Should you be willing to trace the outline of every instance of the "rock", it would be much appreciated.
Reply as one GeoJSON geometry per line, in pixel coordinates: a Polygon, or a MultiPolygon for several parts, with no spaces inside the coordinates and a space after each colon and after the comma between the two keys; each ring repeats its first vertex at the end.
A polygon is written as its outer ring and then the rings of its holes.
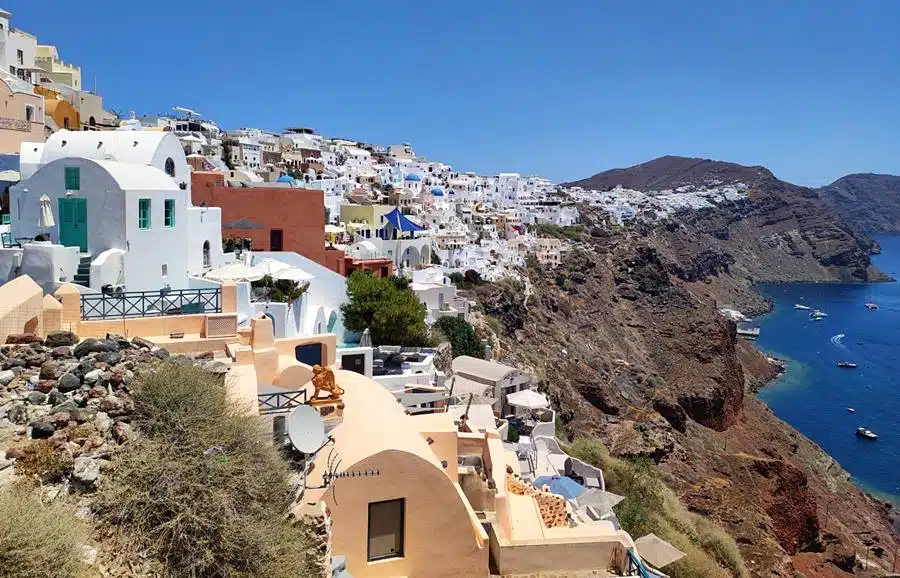
{"type": "Polygon", "coordinates": [[[211,361],[206,363],[202,366],[205,371],[215,374],[222,375],[229,372],[229,368],[223,362],[217,361],[211,361]]]}
{"type": "Polygon", "coordinates": [[[87,565],[92,566],[97,563],[98,551],[97,549],[86,544],[80,545],[81,551],[81,558],[83,563],[87,565]]]}
{"type": "Polygon", "coordinates": [[[68,393],[76,390],[81,387],[81,381],[74,373],[66,373],[60,377],[57,383],[57,389],[63,393],[68,393]]]}
{"type": "Polygon", "coordinates": [[[62,404],[66,402],[70,398],[57,390],[52,390],[49,394],[48,399],[48,403],[53,406],[57,406],[62,404]]]}
{"type": "Polygon", "coordinates": [[[33,391],[27,394],[27,401],[33,405],[39,405],[43,404],[47,402],[48,396],[45,394],[38,391],[33,391]]]}
{"type": "Polygon", "coordinates": [[[214,357],[214,353],[211,351],[205,351],[194,355],[194,359],[199,360],[212,360],[214,357]]]}
{"type": "Polygon", "coordinates": [[[5,359],[2,363],[2,368],[5,370],[11,370],[16,367],[21,368],[26,366],[25,361],[19,358],[14,357],[5,359]]]}
{"type": "Polygon", "coordinates": [[[100,354],[96,357],[96,361],[99,362],[106,363],[112,366],[117,364],[122,360],[122,356],[119,352],[115,351],[111,351],[109,352],[105,352],[100,354]]]}
{"type": "Polygon", "coordinates": [[[72,474],[72,478],[84,486],[89,487],[93,487],[99,476],[100,470],[99,460],[85,457],[77,457],[74,461],[74,469],[72,474]]]}
{"type": "Polygon", "coordinates": [[[94,408],[76,408],[69,411],[71,419],[80,423],[87,422],[93,422],[99,414],[94,408]]]}
{"type": "Polygon", "coordinates": [[[72,357],[72,348],[68,346],[58,346],[52,350],[51,355],[55,358],[67,358],[72,357]]]}
{"type": "Polygon", "coordinates": [[[45,439],[50,437],[55,433],[55,428],[49,421],[35,421],[30,424],[31,428],[31,437],[34,439],[45,439]]]}
{"type": "Polygon", "coordinates": [[[12,334],[6,337],[6,344],[26,344],[38,342],[42,342],[41,338],[33,333],[21,333],[17,334],[12,334]]]}
{"type": "Polygon", "coordinates": [[[47,380],[52,380],[56,379],[59,371],[59,365],[57,361],[49,360],[44,362],[41,366],[39,375],[40,379],[47,380]]]}
{"type": "Polygon", "coordinates": [[[39,376],[35,375],[31,375],[28,379],[29,384],[34,387],[38,385],[40,381],[40,380],[39,376]]]}
{"type": "Polygon", "coordinates": [[[134,434],[130,425],[123,422],[116,422],[112,428],[112,434],[114,439],[120,444],[124,443],[133,438],[134,434]]]}
{"type": "Polygon", "coordinates": [[[163,360],[168,359],[170,356],[169,352],[163,348],[159,348],[152,352],[153,357],[163,360]]]}
{"type": "Polygon", "coordinates": [[[9,384],[15,377],[16,374],[12,371],[8,370],[0,371],[0,385],[5,386],[9,384]]]}
{"type": "Polygon", "coordinates": [[[98,412],[95,417],[93,421],[94,425],[100,433],[105,434],[112,428],[113,422],[105,412],[98,412]]]}
{"type": "Polygon", "coordinates": [[[27,419],[27,410],[24,404],[19,403],[13,405],[7,409],[7,418],[12,423],[21,425],[26,423],[27,419]]]}
{"type": "Polygon", "coordinates": [[[101,377],[103,375],[103,371],[100,369],[94,369],[84,374],[84,382],[88,384],[93,384],[97,382],[101,377]]]}
{"type": "Polygon", "coordinates": [[[119,346],[115,341],[107,340],[101,340],[90,338],[83,341],[76,346],[73,352],[77,358],[81,358],[91,353],[101,353],[115,351],[119,351],[119,346]]]}
{"type": "Polygon", "coordinates": [[[107,333],[106,340],[114,342],[121,349],[129,349],[133,347],[132,343],[128,339],[121,335],[112,333],[107,333]]]}
{"type": "Polygon", "coordinates": [[[96,385],[89,390],[88,395],[91,398],[103,399],[108,393],[105,387],[98,385],[96,385]]]}
{"type": "Polygon", "coordinates": [[[0,471],[2,471],[8,468],[14,464],[12,463],[14,463],[12,459],[0,458],[0,471]]]}
{"type": "Polygon", "coordinates": [[[49,333],[44,341],[45,346],[53,348],[63,346],[71,346],[76,345],[79,341],[78,336],[69,331],[58,331],[49,333]]]}
{"type": "Polygon", "coordinates": [[[101,400],[100,405],[100,410],[105,412],[109,412],[118,411],[124,408],[124,403],[122,399],[116,396],[112,395],[108,395],[101,400]]]}
{"type": "Polygon", "coordinates": [[[38,384],[37,384],[34,389],[42,393],[49,394],[54,388],[56,384],[56,381],[51,379],[52,380],[39,380],[38,384]]]}
{"type": "Polygon", "coordinates": [[[58,428],[62,428],[66,427],[72,416],[67,412],[58,412],[50,415],[48,419],[54,426],[58,428]]]}
{"type": "Polygon", "coordinates": [[[52,412],[71,412],[78,409],[78,404],[74,400],[70,399],[52,408],[52,412]]]}
{"type": "Polygon", "coordinates": [[[143,337],[136,336],[131,341],[134,346],[142,348],[153,349],[155,346],[155,344],[146,339],[142,338],[143,337]]]}

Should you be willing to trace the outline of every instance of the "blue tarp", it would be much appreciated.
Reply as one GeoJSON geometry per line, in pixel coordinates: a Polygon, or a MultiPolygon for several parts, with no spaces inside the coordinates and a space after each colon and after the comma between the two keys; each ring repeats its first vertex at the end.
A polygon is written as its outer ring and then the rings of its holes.
{"type": "Polygon", "coordinates": [[[571,478],[564,476],[544,476],[536,478],[532,485],[538,489],[548,486],[551,493],[562,496],[567,499],[575,499],[586,490],[583,486],[571,478]]]}
{"type": "Polygon", "coordinates": [[[408,232],[421,231],[426,229],[414,223],[401,213],[399,209],[396,208],[392,211],[383,217],[385,220],[392,225],[394,229],[401,231],[408,232]]]}

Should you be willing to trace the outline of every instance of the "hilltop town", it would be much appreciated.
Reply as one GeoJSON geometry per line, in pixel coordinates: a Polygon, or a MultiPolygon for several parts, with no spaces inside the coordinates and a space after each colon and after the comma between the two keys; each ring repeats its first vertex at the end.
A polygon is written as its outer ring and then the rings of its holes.
{"type": "MultiPolygon", "coordinates": [[[[84,86],[80,66],[60,59],[61,51],[12,26],[14,15],[0,9],[0,88],[6,91],[0,138],[0,495],[31,481],[39,503],[75,503],[95,525],[89,537],[71,538],[78,555],[67,567],[105,576],[521,577],[785,576],[814,564],[875,574],[890,567],[888,520],[881,504],[855,492],[848,502],[869,512],[879,554],[848,531],[827,537],[820,534],[815,500],[799,468],[759,457],[752,464],[778,484],[787,479],[803,502],[795,520],[755,510],[737,523],[718,512],[700,483],[686,491],[685,432],[712,443],[744,413],[767,424],[756,402],[743,403],[744,380],[772,378],[772,368],[710,304],[718,300],[753,314],[761,307],[746,288],[757,272],[728,233],[732,224],[784,208],[757,204],[774,177],[758,168],[704,172],[687,180],[610,175],[567,185],[513,172],[484,175],[432,159],[409,143],[372,143],[321,134],[311,127],[231,128],[180,105],[163,114],[118,114],[105,108],[102,96],[84,86]],[[716,341],[697,382],[665,373],[670,349],[689,357],[681,338],[690,333],[716,341]],[[197,535],[234,513],[244,534],[197,535]],[[272,560],[301,545],[306,569],[274,567],[272,560]],[[161,486],[184,499],[177,506],[151,501],[161,486]],[[260,549],[251,556],[223,551],[244,539],[260,549]],[[172,471],[123,475],[147,463],[168,464],[172,471]],[[203,475],[202,489],[186,486],[196,464],[203,475]],[[120,534],[140,545],[130,552],[109,536],[120,534]],[[606,359],[624,338],[628,358],[606,359]],[[613,451],[601,444],[610,435],[627,441],[613,451]],[[653,340],[649,326],[667,328],[666,340],[653,340]],[[236,463],[242,463],[240,485],[227,479],[236,463]],[[196,504],[220,499],[228,507],[199,509],[196,504]],[[219,540],[223,549],[192,550],[219,540]]],[[[862,241],[827,220],[815,221],[815,206],[801,226],[828,230],[804,239],[803,274],[814,280],[875,275],[862,241]]],[[[756,449],[747,433],[741,452],[756,449]]],[[[783,247],[769,243],[772,260],[783,247]]],[[[820,457],[807,441],[801,451],[820,457]]]]}

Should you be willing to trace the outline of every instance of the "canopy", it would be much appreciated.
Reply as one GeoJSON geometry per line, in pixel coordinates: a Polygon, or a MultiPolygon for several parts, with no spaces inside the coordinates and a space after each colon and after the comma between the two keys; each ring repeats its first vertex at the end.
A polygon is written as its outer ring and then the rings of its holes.
{"type": "Polygon", "coordinates": [[[262,278],[264,275],[258,271],[242,263],[232,263],[206,273],[206,278],[218,281],[256,281],[262,278]]]}
{"type": "Polygon", "coordinates": [[[402,231],[408,232],[415,231],[422,231],[426,229],[416,224],[401,213],[399,209],[396,208],[385,216],[383,218],[396,229],[402,231]]]}
{"type": "Polygon", "coordinates": [[[645,561],[657,568],[662,568],[686,556],[686,554],[652,533],[635,540],[635,545],[640,556],[645,561]]]}
{"type": "Polygon", "coordinates": [[[50,198],[45,194],[39,198],[40,207],[38,228],[50,228],[55,226],[54,216],[52,211],[50,198]]]}
{"type": "Polygon", "coordinates": [[[526,409],[535,409],[550,408],[550,403],[546,396],[532,389],[528,389],[512,393],[507,395],[507,402],[509,405],[526,409]]]}
{"type": "Polygon", "coordinates": [[[536,488],[541,489],[545,486],[548,486],[551,493],[562,496],[567,499],[575,499],[582,494],[585,490],[583,486],[569,477],[561,476],[542,476],[535,479],[532,485],[536,488]]]}
{"type": "Polygon", "coordinates": [[[273,258],[265,258],[259,263],[253,266],[253,270],[257,271],[263,276],[268,275],[274,277],[276,273],[285,270],[290,269],[291,265],[275,259],[273,258]]]}

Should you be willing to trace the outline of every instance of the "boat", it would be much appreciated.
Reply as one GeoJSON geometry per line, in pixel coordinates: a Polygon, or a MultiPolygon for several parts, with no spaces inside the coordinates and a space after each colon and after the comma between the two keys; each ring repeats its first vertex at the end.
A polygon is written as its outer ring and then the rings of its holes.
{"type": "Polygon", "coordinates": [[[856,435],[867,439],[876,440],[877,438],[877,434],[863,427],[859,427],[856,431],[856,435]]]}
{"type": "Polygon", "coordinates": [[[820,320],[826,317],[827,317],[827,313],[825,313],[820,310],[817,309],[812,311],[809,315],[810,319],[813,320],[820,320]]]}
{"type": "Polygon", "coordinates": [[[794,307],[794,309],[799,310],[810,310],[811,308],[807,306],[800,304],[795,304],[794,307]]]}
{"type": "Polygon", "coordinates": [[[850,413],[855,413],[856,410],[854,408],[850,407],[848,407],[847,410],[850,413]]]}
{"type": "Polygon", "coordinates": [[[876,310],[878,309],[878,305],[874,303],[866,303],[865,306],[868,310],[876,310]]]}
{"type": "Polygon", "coordinates": [[[840,368],[856,368],[857,364],[853,362],[845,361],[841,361],[836,364],[840,368]]]}

